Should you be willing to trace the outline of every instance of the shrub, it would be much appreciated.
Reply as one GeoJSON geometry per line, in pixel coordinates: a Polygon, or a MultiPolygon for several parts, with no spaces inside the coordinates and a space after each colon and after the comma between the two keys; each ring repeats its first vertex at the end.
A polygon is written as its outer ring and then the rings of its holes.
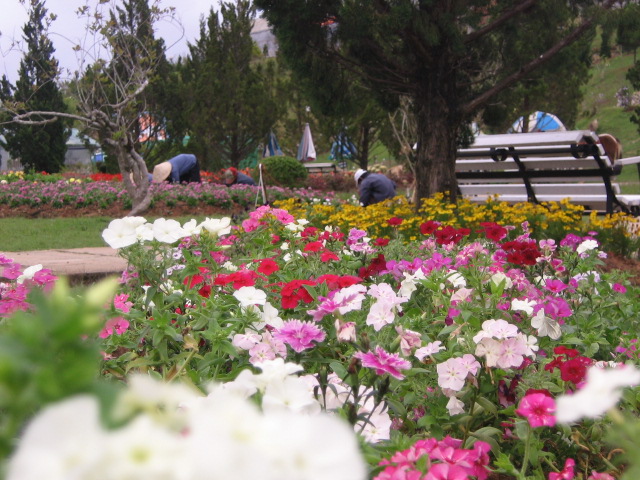
{"type": "Polygon", "coordinates": [[[308,175],[307,169],[295,158],[283,156],[276,156],[266,158],[262,161],[265,168],[265,173],[270,184],[286,187],[300,187],[306,179],[308,175]]]}

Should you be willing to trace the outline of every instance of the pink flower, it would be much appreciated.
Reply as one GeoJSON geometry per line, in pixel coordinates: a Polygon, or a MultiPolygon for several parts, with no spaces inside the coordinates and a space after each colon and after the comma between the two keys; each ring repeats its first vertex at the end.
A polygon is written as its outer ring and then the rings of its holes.
{"type": "Polygon", "coordinates": [[[424,480],[468,480],[469,476],[467,470],[461,466],[444,463],[440,463],[438,464],[433,464],[424,478],[424,480]]]}
{"type": "Polygon", "coordinates": [[[369,351],[368,353],[358,352],[354,354],[354,358],[361,360],[363,366],[369,368],[374,368],[377,375],[389,374],[395,378],[403,380],[404,376],[399,370],[405,370],[411,368],[411,362],[401,359],[398,354],[390,354],[377,345],[374,352],[369,351]]]}
{"type": "Polygon", "coordinates": [[[531,426],[535,428],[542,426],[554,426],[556,422],[554,414],[556,408],[554,399],[543,393],[533,393],[524,396],[516,410],[517,414],[526,418],[531,426]]]}
{"type": "Polygon", "coordinates": [[[626,293],[627,289],[622,285],[618,283],[614,283],[616,284],[613,284],[612,288],[615,292],[622,293],[626,293]]]}
{"type": "Polygon", "coordinates": [[[106,338],[114,334],[120,335],[125,332],[128,328],[130,324],[127,320],[121,317],[117,317],[107,321],[105,326],[99,334],[99,338],[106,338]]]}
{"type": "Polygon", "coordinates": [[[611,475],[607,473],[601,473],[593,471],[591,475],[586,479],[589,480],[615,480],[615,478],[611,475]]]}
{"type": "Polygon", "coordinates": [[[320,342],[324,340],[326,335],[322,329],[316,325],[310,322],[305,322],[298,320],[292,320],[287,322],[273,334],[274,338],[288,344],[295,351],[299,353],[313,346],[311,342],[320,342]]]}
{"type": "Polygon", "coordinates": [[[461,358],[451,358],[446,361],[437,365],[438,380],[438,384],[441,388],[459,391],[464,387],[465,381],[469,371],[461,358]]]}
{"type": "Polygon", "coordinates": [[[124,313],[129,313],[134,303],[127,301],[130,295],[126,294],[120,294],[115,296],[113,301],[115,309],[118,309],[124,313]]]}
{"type": "Polygon", "coordinates": [[[354,342],[356,339],[356,326],[355,322],[348,322],[342,323],[339,319],[335,321],[335,324],[338,342],[354,342]]]}
{"type": "Polygon", "coordinates": [[[565,462],[564,468],[560,473],[553,472],[549,473],[548,480],[572,480],[574,477],[574,470],[575,462],[572,458],[568,458],[565,462]]]}

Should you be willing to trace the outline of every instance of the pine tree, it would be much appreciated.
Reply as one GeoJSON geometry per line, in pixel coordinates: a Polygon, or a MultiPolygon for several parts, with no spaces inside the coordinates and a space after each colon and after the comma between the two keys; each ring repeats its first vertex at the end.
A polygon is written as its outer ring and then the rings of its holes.
{"type": "MultiPolygon", "coordinates": [[[[18,79],[14,87],[4,76],[2,80],[3,86],[0,92],[0,98],[6,102],[11,102],[18,106],[17,110],[22,112],[31,111],[50,111],[63,112],[67,111],[61,91],[57,84],[58,72],[58,61],[53,57],[55,50],[47,34],[48,19],[43,0],[30,0],[29,21],[23,26],[23,37],[26,43],[27,51],[20,63],[18,79]]],[[[67,148],[66,143],[70,133],[64,121],[57,119],[43,125],[5,124],[2,129],[6,141],[4,146],[11,156],[20,160],[22,165],[26,171],[43,171],[49,173],[56,173],[60,171],[64,163],[67,148]]]]}
{"type": "Polygon", "coordinates": [[[260,68],[252,63],[256,55],[255,45],[250,35],[255,11],[250,2],[246,0],[221,4],[220,16],[211,8],[206,24],[201,22],[200,35],[195,44],[190,46],[189,72],[190,96],[187,109],[195,135],[203,150],[203,165],[209,169],[231,165],[237,167],[241,161],[254,151],[267,135],[279,115],[279,107],[269,89],[260,68]]]}

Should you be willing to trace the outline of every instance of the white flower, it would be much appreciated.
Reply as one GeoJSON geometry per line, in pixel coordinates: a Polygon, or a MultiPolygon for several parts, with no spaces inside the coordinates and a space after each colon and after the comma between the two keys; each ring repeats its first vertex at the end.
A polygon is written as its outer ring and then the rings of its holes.
{"type": "Polygon", "coordinates": [[[229,261],[227,261],[221,266],[224,268],[229,271],[234,272],[238,270],[238,268],[233,262],[229,261]]]}
{"type": "Polygon", "coordinates": [[[455,396],[451,396],[446,406],[447,409],[450,415],[454,415],[464,413],[464,403],[455,396]]]}
{"type": "Polygon", "coordinates": [[[231,217],[224,217],[220,219],[214,219],[206,218],[199,226],[213,236],[221,236],[230,233],[231,229],[231,217]]]}
{"type": "Polygon", "coordinates": [[[307,414],[318,414],[321,410],[320,405],[313,395],[313,389],[309,387],[306,381],[299,377],[292,376],[288,376],[277,382],[270,382],[266,387],[263,394],[262,403],[263,412],[268,413],[286,410],[298,413],[307,414]]]}
{"type": "Polygon", "coordinates": [[[202,224],[198,224],[196,220],[195,219],[191,219],[182,226],[183,230],[187,233],[187,237],[188,236],[200,235],[202,230],[202,224]]]}
{"type": "Polygon", "coordinates": [[[148,241],[152,241],[154,237],[152,224],[148,223],[143,224],[138,226],[135,230],[135,234],[138,241],[143,242],[148,241]]]}
{"type": "Polygon", "coordinates": [[[491,276],[490,281],[497,289],[504,281],[504,289],[510,289],[513,285],[512,280],[502,272],[498,272],[491,276]]]}
{"type": "Polygon", "coordinates": [[[532,327],[538,329],[538,336],[547,336],[552,339],[555,340],[559,339],[562,333],[561,328],[557,321],[550,317],[546,316],[543,309],[540,309],[536,315],[531,319],[531,323],[532,327]]]}
{"type": "Polygon", "coordinates": [[[102,236],[105,241],[111,248],[116,249],[123,248],[135,244],[138,240],[136,230],[139,225],[131,221],[131,219],[140,218],[142,217],[126,217],[122,219],[115,219],[110,222],[107,228],[103,231],[102,236]]]}
{"type": "Polygon", "coordinates": [[[341,418],[324,414],[311,416],[288,414],[266,415],[264,423],[264,434],[261,438],[264,442],[263,447],[268,454],[268,463],[262,465],[263,473],[260,477],[270,480],[364,480],[367,476],[365,464],[360,453],[356,436],[348,424],[341,418]]]}
{"type": "Polygon", "coordinates": [[[265,292],[261,290],[251,286],[244,286],[234,292],[233,295],[239,302],[242,307],[247,307],[255,305],[264,305],[267,297],[265,292]]]}
{"type": "Polygon", "coordinates": [[[462,287],[466,287],[466,280],[463,275],[462,275],[458,272],[454,271],[447,276],[447,280],[455,287],[458,288],[462,287]]]}
{"type": "Polygon", "coordinates": [[[373,412],[370,412],[370,408],[367,408],[367,405],[358,409],[358,415],[365,416],[368,420],[358,422],[354,427],[355,431],[360,432],[364,438],[369,443],[376,443],[390,439],[390,434],[392,422],[387,410],[382,402],[373,412]]]}
{"type": "Polygon", "coordinates": [[[165,480],[185,478],[192,476],[187,473],[190,467],[186,439],[179,431],[172,431],[156,423],[149,417],[142,414],[125,426],[109,433],[107,439],[101,461],[92,474],[85,479],[119,479],[134,478],[138,480],[165,480]]]}
{"type": "Polygon", "coordinates": [[[277,329],[282,327],[284,323],[282,318],[278,316],[279,311],[268,302],[265,302],[263,309],[262,318],[262,322],[267,325],[268,325],[277,329]]]}
{"type": "Polygon", "coordinates": [[[24,269],[23,272],[16,280],[17,283],[20,284],[24,283],[24,281],[33,279],[34,275],[39,271],[43,269],[43,267],[40,263],[36,265],[30,266],[24,269]]]}
{"type": "Polygon", "coordinates": [[[175,242],[188,235],[187,234],[176,220],[170,219],[159,218],[154,221],[152,226],[154,237],[157,241],[170,244],[175,242]]]}
{"type": "Polygon", "coordinates": [[[513,299],[511,305],[511,309],[514,311],[523,311],[529,315],[533,315],[533,308],[536,304],[536,302],[532,300],[524,299],[526,300],[513,299]]]}
{"type": "Polygon", "coordinates": [[[571,395],[562,395],[556,399],[556,418],[558,422],[567,423],[576,421],[583,417],[592,418],[598,417],[617,404],[622,395],[621,388],[640,384],[640,371],[629,364],[618,368],[604,369],[592,365],[587,372],[586,383],[583,388],[571,395]]]}
{"type": "Polygon", "coordinates": [[[596,249],[598,247],[598,243],[597,241],[592,239],[588,239],[579,244],[577,248],[576,247],[576,252],[581,255],[588,251],[596,249]]]}
{"type": "Polygon", "coordinates": [[[289,243],[285,242],[281,244],[280,249],[280,250],[285,251],[289,249],[289,243]]]}
{"type": "Polygon", "coordinates": [[[6,480],[24,480],[35,479],[64,480],[72,478],[86,478],[92,471],[101,455],[105,439],[105,433],[99,423],[99,404],[92,396],[77,396],[46,407],[28,424],[8,465],[6,480]]]}
{"type": "Polygon", "coordinates": [[[414,354],[421,362],[426,356],[434,355],[433,354],[437,353],[442,350],[445,350],[445,348],[442,344],[442,342],[438,340],[438,341],[431,342],[424,347],[417,349],[414,354]]]}

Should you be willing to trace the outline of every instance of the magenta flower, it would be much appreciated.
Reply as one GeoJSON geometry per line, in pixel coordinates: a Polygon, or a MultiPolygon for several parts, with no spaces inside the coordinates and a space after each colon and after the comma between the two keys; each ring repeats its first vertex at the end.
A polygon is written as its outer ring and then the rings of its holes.
{"type": "Polygon", "coordinates": [[[616,284],[613,284],[612,288],[615,292],[622,293],[626,293],[627,289],[622,285],[618,283],[614,283],[616,284]]]}
{"type": "Polygon", "coordinates": [[[533,393],[524,396],[516,410],[517,414],[526,418],[533,429],[541,426],[554,426],[556,422],[554,414],[556,408],[554,399],[543,393],[533,393]]]}
{"type": "Polygon", "coordinates": [[[380,347],[376,345],[375,352],[366,353],[362,352],[358,352],[354,354],[354,358],[361,360],[363,366],[369,368],[375,369],[376,374],[381,375],[387,373],[398,379],[403,379],[404,375],[399,371],[411,368],[411,364],[410,362],[400,358],[398,354],[390,354],[380,347]]]}
{"type": "Polygon", "coordinates": [[[320,342],[324,340],[326,335],[322,329],[313,323],[309,322],[305,322],[298,320],[292,320],[284,323],[281,328],[274,332],[273,337],[289,345],[295,351],[299,353],[312,347],[312,342],[320,342]]]}
{"type": "Polygon", "coordinates": [[[575,473],[574,474],[575,461],[571,458],[567,458],[564,467],[562,471],[558,473],[554,472],[549,473],[548,480],[573,480],[575,473]]]}

